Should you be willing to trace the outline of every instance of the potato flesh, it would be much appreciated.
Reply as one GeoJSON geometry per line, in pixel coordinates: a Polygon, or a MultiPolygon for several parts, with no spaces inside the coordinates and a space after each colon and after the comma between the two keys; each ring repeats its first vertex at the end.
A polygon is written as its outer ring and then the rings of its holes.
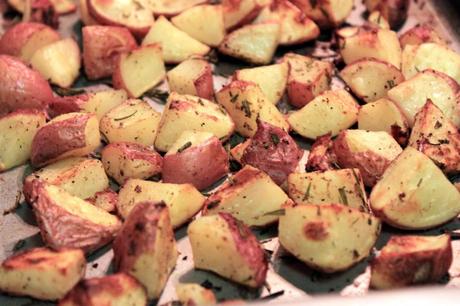
{"type": "Polygon", "coordinates": [[[227,0],[223,0],[224,14],[224,21],[225,29],[229,30],[240,25],[251,21],[251,19],[256,17],[261,8],[257,0],[241,0],[237,1],[227,0]]]}
{"type": "Polygon", "coordinates": [[[41,30],[33,34],[27,41],[23,46],[20,53],[20,58],[27,62],[31,59],[34,53],[41,48],[45,46],[53,43],[59,40],[60,38],[59,34],[51,28],[46,27],[41,30]]]}
{"type": "Polygon", "coordinates": [[[156,15],[164,15],[169,16],[178,14],[199,4],[207,2],[207,0],[173,0],[175,1],[167,0],[148,0],[146,3],[150,10],[156,15]]]}
{"type": "Polygon", "coordinates": [[[362,153],[370,151],[388,160],[392,160],[398,156],[402,151],[401,147],[398,144],[387,132],[373,132],[361,130],[347,130],[346,133],[346,141],[348,146],[351,153],[362,153]]]}
{"type": "Polygon", "coordinates": [[[172,92],[176,92],[179,94],[185,94],[190,95],[199,96],[199,92],[197,86],[197,82],[200,78],[206,71],[209,65],[209,63],[203,60],[197,59],[189,59],[184,61],[168,72],[167,75],[169,90],[172,92]]]}
{"type": "Polygon", "coordinates": [[[122,90],[116,90],[108,89],[110,90],[105,90],[97,92],[92,94],[87,102],[83,104],[82,109],[87,112],[96,114],[96,115],[99,120],[108,112],[112,109],[119,105],[123,102],[128,99],[126,91],[122,90]]]}
{"type": "Polygon", "coordinates": [[[374,131],[384,131],[392,135],[394,131],[394,126],[401,128],[401,133],[408,133],[408,124],[406,119],[399,108],[390,100],[383,98],[365,105],[360,108],[358,119],[358,128],[363,130],[374,131]]]}
{"type": "Polygon", "coordinates": [[[190,142],[192,144],[189,147],[197,146],[203,143],[214,136],[212,133],[208,132],[201,132],[186,130],[179,137],[176,141],[171,147],[168,151],[166,155],[171,155],[177,153],[179,149],[183,148],[186,144],[190,142]]]}
{"type": "Polygon", "coordinates": [[[407,147],[393,162],[387,169],[380,181],[375,186],[370,196],[371,207],[377,216],[381,217],[387,222],[396,227],[408,229],[424,229],[431,228],[446,222],[460,213],[460,193],[449,181],[438,167],[424,154],[411,147],[407,147]]]}
{"type": "Polygon", "coordinates": [[[206,306],[207,305],[216,305],[217,301],[212,290],[205,288],[197,284],[178,284],[176,287],[176,293],[180,302],[186,305],[190,304],[206,306]]]}

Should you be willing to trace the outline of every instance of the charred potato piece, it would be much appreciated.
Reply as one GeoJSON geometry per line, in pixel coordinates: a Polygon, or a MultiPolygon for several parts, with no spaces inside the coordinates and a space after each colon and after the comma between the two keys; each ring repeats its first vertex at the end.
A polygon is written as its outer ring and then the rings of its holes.
{"type": "Polygon", "coordinates": [[[198,305],[202,306],[211,305],[215,305],[217,302],[216,298],[212,290],[203,287],[197,284],[193,284],[178,284],[176,287],[176,293],[180,302],[184,305],[198,305]]]}
{"type": "Polygon", "coordinates": [[[364,2],[367,8],[370,12],[375,11],[380,12],[385,19],[389,22],[391,29],[399,29],[405,22],[407,18],[410,4],[411,0],[365,0],[364,2]]]}
{"type": "Polygon", "coordinates": [[[402,287],[410,285],[431,282],[437,282],[447,273],[452,262],[452,249],[450,236],[446,235],[438,236],[393,236],[371,263],[371,275],[370,286],[377,289],[388,289],[402,287]]]}
{"type": "Polygon", "coordinates": [[[113,245],[114,255],[114,261],[117,271],[129,273],[145,286],[148,298],[153,299],[159,297],[165,285],[169,275],[172,271],[175,265],[178,254],[172,226],[167,206],[163,203],[144,202],[138,204],[132,211],[124,223],[113,245]]]}
{"type": "Polygon", "coordinates": [[[292,202],[280,187],[273,182],[268,175],[256,168],[247,165],[233,176],[206,200],[205,205],[205,214],[209,215],[224,212],[231,214],[232,216],[250,226],[264,226],[275,222],[279,219],[275,212],[278,211],[284,207],[292,204],[292,202]]]}
{"type": "Polygon", "coordinates": [[[374,187],[370,196],[371,210],[381,219],[393,226],[405,229],[424,229],[433,228],[446,222],[457,216],[460,212],[460,193],[428,156],[409,146],[392,163],[387,169],[381,179],[374,187]]]}
{"type": "Polygon", "coordinates": [[[333,142],[330,133],[324,135],[317,138],[316,139],[311,148],[308,158],[306,166],[306,171],[321,171],[332,170],[338,167],[336,157],[333,151],[333,142]]]}
{"type": "Polygon", "coordinates": [[[63,299],[59,301],[59,306],[82,306],[95,305],[118,306],[130,305],[131,306],[145,306],[147,303],[147,296],[144,288],[135,278],[125,273],[119,273],[101,277],[96,277],[80,281],[63,299]]]}
{"type": "Polygon", "coordinates": [[[85,156],[92,152],[100,145],[99,122],[97,118],[94,114],[84,113],[68,113],[54,118],[39,129],[32,141],[31,163],[35,166],[43,166],[68,157],[74,157],[85,156]]]}
{"type": "Polygon", "coordinates": [[[260,12],[262,8],[261,1],[257,0],[223,0],[222,3],[224,11],[224,21],[225,29],[230,30],[237,28],[252,21],[257,17],[260,12]]]}
{"type": "Polygon", "coordinates": [[[15,295],[24,295],[43,300],[56,300],[62,298],[78,281],[84,277],[86,265],[84,253],[78,249],[66,249],[55,251],[45,248],[34,248],[14,255],[6,259],[0,266],[0,291],[15,295]]]}
{"type": "Polygon", "coordinates": [[[191,244],[195,268],[211,271],[221,276],[229,279],[243,285],[256,288],[262,286],[265,281],[268,265],[264,252],[257,239],[248,227],[243,223],[235,219],[229,214],[221,212],[215,215],[202,217],[197,219],[190,224],[187,231],[191,244]]]}
{"type": "Polygon", "coordinates": [[[101,153],[101,159],[106,173],[121,185],[129,178],[146,179],[161,173],[163,165],[163,158],[158,153],[146,146],[135,143],[123,142],[111,143],[104,148],[101,153]]]}
{"type": "Polygon", "coordinates": [[[401,46],[404,49],[406,45],[419,45],[430,42],[435,43],[442,45],[445,45],[446,43],[442,37],[430,26],[425,24],[417,25],[404,33],[399,38],[401,46]]]}
{"type": "Polygon", "coordinates": [[[119,197],[117,209],[119,214],[125,219],[127,218],[133,208],[139,203],[147,201],[156,202],[164,201],[169,208],[169,213],[173,227],[176,228],[183,224],[196,214],[203,206],[205,198],[195,187],[190,184],[171,184],[147,181],[136,179],[129,179],[119,191],[119,197]]]}

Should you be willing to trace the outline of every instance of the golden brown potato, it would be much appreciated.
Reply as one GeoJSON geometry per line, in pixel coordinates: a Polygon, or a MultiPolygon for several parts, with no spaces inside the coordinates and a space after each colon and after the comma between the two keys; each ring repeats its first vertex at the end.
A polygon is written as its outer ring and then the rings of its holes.
{"type": "Polygon", "coordinates": [[[261,89],[254,83],[244,81],[234,80],[221,89],[216,95],[217,100],[227,111],[235,122],[235,130],[243,136],[250,137],[256,133],[257,127],[257,119],[264,121],[285,130],[289,130],[289,125],[282,114],[279,111],[274,104],[270,103],[264,95],[261,89]]]}
{"type": "Polygon", "coordinates": [[[223,177],[229,172],[229,159],[228,154],[222,145],[219,139],[209,132],[204,132],[184,131],[168,151],[164,157],[164,161],[162,175],[163,182],[179,184],[190,183],[199,190],[206,189],[223,177]]]}
{"type": "Polygon", "coordinates": [[[243,142],[230,149],[230,154],[231,158],[241,164],[241,159],[246,149],[251,143],[251,138],[247,139],[243,142]]]}
{"type": "Polygon", "coordinates": [[[120,142],[107,145],[101,152],[101,159],[106,173],[121,185],[129,178],[147,179],[161,173],[163,165],[163,158],[159,154],[149,147],[135,143],[125,142],[120,142]]]}
{"type": "Polygon", "coordinates": [[[117,271],[129,273],[145,286],[148,298],[153,299],[159,297],[165,285],[169,275],[172,271],[175,265],[178,254],[172,226],[167,206],[163,203],[145,202],[138,204],[132,211],[124,223],[123,226],[115,240],[113,245],[114,255],[114,264],[117,271]]]}
{"type": "MultiPolygon", "coordinates": [[[[74,12],[77,8],[76,4],[70,0],[51,0],[44,3],[50,6],[49,9],[52,10],[54,14],[58,15],[62,15],[74,12]]],[[[27,6],[26,7],[27,0],[9,0],[7,1],[14,9],[23,14],[25,13],[27,6]]],[[[43,5],[40,1],[36,1],[31,3],[33,10],[34,6],[38,6],[43,5]]],[[[33,12],[32,15],[33,17],[33,12]]]]}
{"type": "Polygon", "coordinates": [[[359,169],[341,169],[339,170],[330,170],[322,172],[320,171],[305,173],[291,173],[288,178],[288,196],[297,204],[312,204],[335,203],[339,203],[365,212],[369,211],[367,198],[361,174],[359,169]]]}
{"type": "Polygon", "coordinates": [[[272,59],[278,44],[280,32],[280,23],[273,21],[268,21],[263,23],[246,25],[232,32],[226,36],[219,46],[219,51],[224,54],[249,62],[249,63],[262,65],[270,63],[272,59]]]}
{"type": "Polygon", "coordinates": [[[188,283],[190,284],[178,284],[176,287],[176,293],[180,302],[184,305],[197,305],[201,306],[212,305],[218,304],[216,298],[212,290],[207,289],[197,284],[188,283]]]}
{"type": "Polygon", "coordinates": [[[390,25],[381,12],[377,11],[374,11],[369,14],[366,24],[367,25],[371,27],[375,27],[383,29],[390,29],[390,25]]]}
{"type": "Polygon", "coordinates": [[[323,204],[321,205],[299,205],[285,209],[284,215],[280,216],[278,232],[280,244],[297,258],[313,268],[322,272],[331,273],[345,270],[367,257],[370,253],[380,233],[380,221],[375,217],[357,209],[338,204],[323,204]]]}
{"type": "Polygon", "coordinates": [[[365,0],[364,2],[369,12],[376,11],[380,12],[385,19],[389,22],[391,29],[399,29],[406,21],[411,0],[365,0]]]}
{"type": "Polygon", "coordinates": [[[351,12],[353,8],[354,0],[328,0],[326,1],[322,0],[318,1],[304,0],[291,0],[291,2],[298,6],[307,16],[311,18],[316,22],[323,28],[337,27],[344,22],[351,12]]]}
{"type": "Polygon", "coordinates": [[[31,198],[33,210],[41,233],[42,238],[46,245],[55,249],[66,248],[80,248],[88,253],[93,251],[112,241],[121,226],[121,223],[118,218],[108,213],[104,210],[68,193],[60,187],[48,184],[35,179],[31,198]]]}
{"type": "Polygon", "coordinates": [[[226,139],[233,133],[235,124],[227,112],[220,106],[208,100],[189,95],[180,95],[173,92],[168,96],[168,101],[163,111],[157,137],[155,143],[155,148],[160,151],[165,152],[169,150],[173,144],[183,132],[187,130],[207,132],[211,132],[222,141],[226,139]]]}
{"type": "Polygon", "coordinates": [[[374,187],[370,196],[370,202],[372,210],[379,218],[396,227],[406,229],[426,229],[435,227],[448,221],[460,214],[460,193],[428,156],[409,146],[393,162],[387,169],[381,179],[374,187]]]}
{"type": "Polygon", "coordinates": [[[262,8],[261,1],[259,0],[223,0],[222,3],[224,11],[224,21],[225,29],[232,30],[250,22],[257,17],[260,12],[262,8]]]}
{"type": "Polygon", "coordinates": [[[108,189],[95,193],[94,197],[87,198],[86,201],[94,205],[99,208],[111,213],[116,211],[116,209],[118,201],[118,194],[109,188],[106,188],[108,189]]]}
{"type": "Polygon", "coordinates": [[[287,82],[287,90],[290,104],[299,108],[304,106],[319,95],[330,88],[331,77],[332,73],[332,67],[331,63],[321,61],[302,55],[292,53],[288,53],[283,57],[282,62],[288,63],[289,67],[289,74],[287,82]]]}
{"type": "Polygon", "coordinates": [[[192,184],[171,184],[147,181],[136,179],[129,179],[122,187],[119,192],[119,197],[117,209],[119,214],[125,219],[127,218],[133,208],[139,203],[147,201],[154,202],[165,202],[169,209],[169,213],[173,227],[177,228],[195,215],[203,206],[205,198],[192,184]]]}
{"type": "Polygon", "coordinates": [[[370,286],[376,289],[388,289],[402,287],[410,285],[431,282],[437,282],[447,273],[452,262],[452,249],[450,235],[441,235],[439,236],[392,236],[389,241],[378,254],[371,263],[371,277],[370,286]]]}
{"type": "Polygon", "coordinates": [[[460,172],[460,133],[448,118],[446,118],[440,109],[429,100],[428,100],[424,107],[419,111],[415,117],[414,124],[409,141],[409,145],[417,149],[432,159],[438,167],[448,174],[460,172]]]}
{"type": "Polygon", "coordinates": [[[250,226],[264,226],[276,222],[279,217],[274,212],[279,210],[286,206],[292,205],[292,201],[288,197],[281,188],[274,183],[267,174],[258,169],[251,166],[247,165],[218,188],[205,202],[205,214],[209,215],[223,212],[230,213],[232,216],[250,226]]]}
{"type": "Polygon", "coordinates": [[[168,0],[148,0],[146,3],[147,7],[157,16],[162,15],[170,17],[176,15],[197,5],[208,2],[208,0],[172,0],[174,1],[168,0]]]}
{"type": "Polygon", "coordinates": [[[142,41],[142,45],[154,44],[158,44],[162,45],[163,59],[165,63],[170,64],[179,63],[193,56],[198,56],[207,54],[210,50],[209,47],[188,35],[187,33],[177,28],[163,16],[160,16],[152,26],[147,34],[142,41]],[[164,34],[168,32],[168,36],[164,34]]]}
{"type": "Polygon", "coordinates": [[[379,132],[359,130],[347,130],[340,133],[334,141],[333,149],[339,165],[343,168],[358,168],[363,176],[364,185],[371,187],[375,185],[380,179],[388,166],[402,151],[400,146],[393,137],[386,132],[379,131],[379,132]]]}
{"type": "Polygon", "coordinates": [[[109,143],[120,142],[132,142],[147,146],[151,146],[155,142],[161,115],[152,108],[147,102],[137,99],[130,99],[115,107],[105,114],[100,121],[100,129],[101,131],[107,139],[109,143]]]}
{"type": "Polygon", "coordinates": [[[229,279],[243,285],[256,288],[262,286],[265,282],[268,265],[264,252],[257,239],[248,227],[243,223],[233,218],[230,214],[221,212],[215,215],[202,217],[197,219],[190,224],[187,231],[191,244],[195,268],[211,271],[221,276],[229,279]]]}
{"type": "Polygon", "coordinates": [[[68,113],[54,118],[39,129],[32,141],[31,163],[35,166],[42,166],[69,157],[85,156],[94,151],[100,144],[99,123],[97,118],[94,114],[84,113],[68,113]]]}
{"type": "Polygon", "coordinates": [[[213,99],[214,93],[213,82],[212,67],[207,61],[200,59],[189,59],[184,61],[172,69],[168,71],[167,78],[170,92],[176,92],[179,94],[185,94],[197,96],[209,100],[213,99]]]}
{"type": "Polygon", "coordinates": [[[310,153],[308,157],[307,163],[305,167],[306,171],[321,171],[332,170],[338,168],[337,159],[334,153],[333,148],[333,142],[330,133],[317,137],[311,148],[310,153]]]}
{"type": "Polygon", "coordinates": [[[34,248],[14,255],[6,259],[0,266],[0,291],[15,295],[24,295],[43,300],[56,300],[62,298],[78,281],[84,277],[86,265],[84,253],[78,249],[66,249],[55,251],[45,248],[34,248]]]}
{"type": "Polygon", "coordinates": [[[165,76],[165,69],[162,57],[162,47],[158,44],[149,44],[127,52],[121,53],[118,58],[112,78],[114,88],[121,89],[125,89],[130,97],[136,98],[139,97],[162,81],[165,76]]]}
{"type": "Polygon", "coordinates": [[[341,89],[333,91],[327,91],[315,98],[301,109],[289,114],[287,119],[292,129],[299,134],[307,138],[313,139],[331,132],[331,136],[336,136],[339,132],[352,126],[357,120],[359,110],[359,106],[354,99],[346,90],[341,89]]]}
{"type": "Polygon", "coordinates": [[[443,38],[430,26],[426,24],[419,24],[402,34],[399,39],[402,48],[404,49],[406,45],[422,45],[420,44],[431,42],[439,44],[446,44],[443,38]]]}
{"type": "Polygon", "coordinates": [[[110,306],[123,306],[127,305],[134,306],[145,306],[147,303],[147,296],[144,288],[135,278],[125,273],[119,273],[111,275],[91,278],[80,281],[64,298],[59,301],[59,306],[95,306],[99,305],[110,306]]]}
{"type": "Polygon", "coordinates": [[[33,139],[37,132],[46,122],[46,114],[42,111],[31,109],[24,109],[22,110],[17,110],[9,114],[0,117],[0,145],[0,173],[14,167],[25,163],[31,155],[33,139]]]}
{"type": "Polygon", "coordinates": [[[361,59],[348,65],[340,72],[340,76],[346,83],[348,85],[355,95],[367,102],[372,102],[386,97],[389,90],[398,85],[404,81],[404,77],[398,68],[388,63],[374,59],[361,59]]]}

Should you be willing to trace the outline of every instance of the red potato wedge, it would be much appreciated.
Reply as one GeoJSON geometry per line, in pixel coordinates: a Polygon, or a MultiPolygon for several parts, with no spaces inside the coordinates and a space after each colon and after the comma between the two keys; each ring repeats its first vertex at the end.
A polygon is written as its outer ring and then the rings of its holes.
{"type": "Polygon", "coordinates": [[[305,168],[307,172],[316,171],[323,171],[332,170],[338,168],[337,159],[334,153],[333,146],[333,141],[330,133],[317,137],[311,148],[307,163],[305,168]]]}
{"type": "Polygon", "coordinates": [[[200,59],[189,59],[184,61],[172,69],[168,71],[167,76],[169,90],[177,93],[197,96],[205,99],[212,100],[214,96],[213,79],[211,64],[204,60],[200,59]]]}
{"type": "Polygon", "coordinates": [[[31,163],[35,166],[42,166],[64,158],[71,157],[85,156],[92,152],[100,145],[99,124],[96,116],[92,114],[76,113],[70,113],[59,116],[55,118],[39,129],[34,138],[32,144],[31,163]]]}
{"type": "Polygon", "coordinates": [[[116,63],[116,67],[114,71],[112,79],[114,88],[121,89],[125,89],[130,97],[135,98],[139,97],[147,91],[151,89],[163,80],[165,76],[165,68],[162,56],[162,50],[161,46],[157,44],[146,45],[130,51],[127,53],[121,53],[116,63]]]}
{"type": "Polygon", "coordinates": [[[2,131],[0,135],[0,173],[14,167],[25,163],[31,155],[33,139],[37,132],[46,122],[46,114],[42,111],[30,109],[24,109],[22,110],[18,110],[6,115],[0,117],[0,131],[2,131]]]}
{"type": "Polygon", "coordinates": [[[177,28],[163,16],[160,16],[152,26],[143,40],[141,45],[156,44],[160,44],[162,47],[164,63],[170,64],[179,63],[193,56],[202,56],[206,54],[210,51],[210,48],[204,44],[193,38],[185,32],[177,28]],[[168,32],[168,36],[164,34],[168,32]]]}
{"type": "Polygon", "coordinates": [[[232,30],[239,27],[249,23],[258,16],[263,7],[259,0],[223,0],[222,3],[224,11],[224,19],[225,29],[232,30]]]}
{"type": "Polygon", "coordinates": [[[101,159],[107,174],[114,179],[121,185],[129,178],[133,178],[146,179],[161,173],[163,165],[163,158],[156,152],[148,147],[136,143],[122,142],[117,143],[112,143],[103,148],[101,155],[101,159]]]}
{"type": "Polygon", "coordinates": [[[144,5],[134,0],[121,1],[113,0],[87,0],[87,3],[90,14],[97,22],[103,25],[118,26],[125,27],[136,36],[141,37],[145,36],[154,22],[154,18],[151,10],[144,5]]]}
{"type": "Polygon", "coordinates": [[[171,17],[177,15],[189,9],[201,4],[209,2],[209,0],[172,0],[174,1],[168,0],[147,0],[145,3],[148,8],[157,16],[164,15],[162,16],[171,17]]]}
{"type": "Polygon", "coordinates": [[[332,73],[332,63],[319,61],[306,56],[304,56],[292,53],[288,53],[282,58],[282,62],[288,64],[289,72],[287,82],[287,91],[289,99],[289,103],[294,106],[300,108],[304,106],[319,95],[330,88],[332,73]]]}
{"type": "Polygon", "coordinates": [[[67,38],[46,45],[37,50],[30,59],[31,66],[42,74],[44,78],[48,79],[52,83],[64,88],[71,86],[78,76],[81,64],[80,50],[76,42],[71,38],[67,38]]]}
{"type": "Polygon", "coordinates": [[[76,284],[83,278],[85,274],[86,262],[84,254],[80,249],[66,249],[55,251],[45,248],[34,248],[13,255],[5,260],[0,266],[0,291],[13,295],[28,296],[38,299],[45,300],[56,300],[62,298],[76,284]]]}
{"type": "Polygon", "coordinates": [[[180,302],[185,305],[202,305],[204,306],[209,305],[213,305],[217,304],[217,300],[212,290],[204,287],[197,284],[188,283],[186,284],[178,284],[175,289],[176,289],[176,293],[180,302]]]}
{"type": "Polygon", "coordinates": [[[89,12],[87,0],[79,0],[79,10],[80,16],[82,23],[86,26],[97,25],[98,23],[90,14],[89,12]]]}
{"type": "Polygon", "coordinates": [[[0,115],[6,114],[12,111],[23,108],[32,109],[47,110],[49,102],[53,99],[53,93],[48,83],[39,72],[31,69],[19,60],[13,57],[5,55],[0,55],[0,115]]]}
{"type": "Polygon", "coordinates": [[[184,131],[168,151],[164,157],[164,161],[162,174],[163,182],[179,184],[188,183],[192,184],[199,190],[206,189],[223,177],[229,172],[229,168],[228,153],[226,152],[219,139],[209,132],[202,132],[184,131]]]}
{"type": "Polygon", "coordinates": [[[451,240],[449,235],[441,235],[439,236],[392,236],[389,241],[371,262],[371,274],[370,287],[377,289],[386,289],[397,288],[415,284],[434,282],[439,281],[443,276],[447,274],[453,259],[451,240]]]}
{"type": "Polygon", "coordinates": [[[380,12],[385,19],[389,22],[391,29],[399,29],[405,22],[407,18],[410,4],[411,0],[365,0],[364,2],[369,12],[376,11],[380,12]]]}
{"type": "Polygon", "coordinates": [[[123,305],[142,306],[147,304],[147,295],[145,290],[141,284],[133,277],[125,273],[119,273],[101,277],[95,277],[83,280],[78,283],[64,298],[60,300],[58,306],[76,306],[99,305],[104,305],[119,306],[123,305]]]}
{"type": "Polygon", "coordinates": [[[136,48],[137,44],[133,36],[127,29],[122,27],[92,25],[94,26],[86,26],[82,28],[83,46],[83,60],[85,72],[89,79],[94,80],[106,77],[112,76],[114,69],[115,71],[116,60],[119,54],[124,52],[128,52],[136,48]]]}
{"type": "Polygon", "coordinates": [[[46,244],[54,249],[67,248],[79,248],[89,253],[105,245],[113,240],[121,226],[121,223],[117,217],[77,197],[71,195],[59,187],[47,184],[37,180],[34,182],[32,194],[32,206],[40,231],[43,240],[46,244]]]}
{"type": "Polygon", "coordinates": [[[200,5],[193,7],[186,10],[177,16],[171,18],[171,21],[176,27],[185,32],[195,39],[211,47],[217,47],[224,38],[226,32],[224,22],[224,10],[222,5],[200,5]]]}
{"type": "Polygon", "coordinates": [[[0,53],[17,57],[26,62],[30,60],[35,51],[48,44],[58,41],[60,38],[59,34],[52,28],[40,23],[28,22],[21,22],[10,28],[2,35],[0,42],[0,53]]]}
{"type": "Polygon", "coordinates": [[[243,223],[237,220],[227,213],[221,213],[211,216],[205,216],[195,220],[189,226],[187,232],[191,243],[195,268],[211,271],[219,275],[246,286],[255,288],[260,287],[264,284],[268,268],[268,263],[263,250],[256,238],[249,228],[243,223]]]}
{"type": "Polygon", "coordinates": [[[85,199],[88,202],[99,208],[100,208],[107,212],[111,213],[115,213],[118,201],[118,194],[114,191],[109,188],[105,189],[107,190],[101,191],[96,193],[93,197],[85,199]]]}
{"type": "Polygon", "coordinates": [[[442,45],[446,45],[446,41],[430,26],[426,24],[420,24],[422,25],[417,25],[403,33],[399,39],[403,51],[406,45],[419,45],[430,42],[442,45]]]}

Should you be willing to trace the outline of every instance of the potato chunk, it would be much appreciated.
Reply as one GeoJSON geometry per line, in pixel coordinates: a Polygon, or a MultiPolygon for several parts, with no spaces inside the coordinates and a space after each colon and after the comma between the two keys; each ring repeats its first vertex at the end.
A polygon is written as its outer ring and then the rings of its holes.
{"type": "Polygon", "coordinates": [[[215,305],[217,302],[216,298],[212,290],[203,287],[197,284],[193,284],[178,284],[176,287],[176,291],[179,301],[184,305],[197,305],[202,306],[211,305],[215,305]]]}
{"type": "Polygon", "coordinates": [[[309,154],[307,163],[305,167],[306,171],[321,171],[332,170],[338,168],[337,159],[333,151],[333,141],[330,133],[321,136],[316,138],[316,139],[312,146],[309,154]]]}
{"type": "Polygon", "coordinates": [[[393,162],[388,168],[381,179],[375,186],[370,195],[370,202],[372,210],[376,215],[388,223],[396,227],[406,229],[425,229],[432,228],[444,223],[457,216],[460,212],[460,193],[435,164],[424,154],[411,147],[407,147],[393,162]]]}
{"type": "Polygon", "coordinates": [[[411,0],[365,0],[364,2],[369,12],[376,11],[380,13],[389,23],[392,29],[397,29],[401,27],[406,21],[411,0]]]}
{"type": "Polygon", "coordinates": [[[452,251],[451,240],[448,235],[441,235],[439,236],[392,236],[387,244],[371,262],[371,279],[370,286],[377,289],[388,289],[402,287],[410,285],[431,282],[437,282],[447,273],[452,262],[452,251]]]}
{"type": "Polygon", "coordinates": [[[285,214],[279,219],[279,239],[282,246],[296,257],[314,269],[328,273],[342,271],[347,269],[368,256],[377,239],[380,232],[380,221],[373,216],[353,208],[338,204],[323,204],[321,205],[299,205],[285,209],[285,214]]]}
{"type": "Polygon", "coordinates": [[[26,295],[37,299],[46,300],[56,300],[62,298],[78,281],[84,277],[86,265],[84,254],[80,249],[68,249],[55,251],[45,248],[34,248],[7,258],[0,266],[0,290],[6,293],[17,295],[26,295]]]}
{"type": "Polygon", "coordinates": [[[257,239],[247,226],[226,213],[219,213],[218,215],[206,216],[197,219],[190,224],[187,231],[192,248],[193,257],[195,268],[211,271],[221,276],[229,279],[243,285],[256,288],[262,286],[265,282],[268,265],[264,252],[257,239]]]}
{"type": "Polygon", "coordinates": [[[399,39],[402,47],[404,51],[405,45],[419,45],[430,42],[435,43],[442,45],[445,45],[446,43],[442,37],[430,26],[426,24],[419,24],[402,34],[399,39]]]}
{"type": "Polygon", "coordinates": [[[262,8],[261,1],[257,0],[223,0],[222,3],[224,11],[224,21],[225,29],[230,30],[234,29],[243,25],[251,22],[260,12],[262,8]]]}

